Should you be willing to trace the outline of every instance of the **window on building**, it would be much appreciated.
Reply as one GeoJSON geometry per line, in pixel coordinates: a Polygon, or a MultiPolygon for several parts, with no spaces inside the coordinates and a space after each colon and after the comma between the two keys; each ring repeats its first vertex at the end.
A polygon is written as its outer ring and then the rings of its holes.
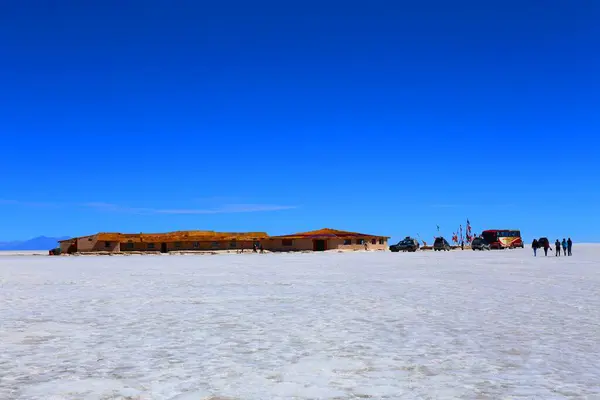
{"type": "Polygon", "coordinates": [[[291,239],[282,239],[282,246],[293,246],[293,240],[291,239]]]}
{"type": "Polygon", "coordinates": [[[211,244],[212,248],[219,248],[220,246],[219,242],[217,241],[213,241],[211,244]]]}
{"type": "Polygon", "coordinates": [[[230,243],[230,248],[235,248],[237,247],[237,243],[236,240],[232,240],[230,243]]]}
{"type": "Polygon", "coordinates": [[[379,239],[379,243],[380,245],[384,245],[385,243],[384,239],[379,239]]]}
{"type": "Polygon", "coordinates": [[[104,247],[107,248],[111,247],[111,243],[107,241],[104,243],[104,247]]]}
{"type": "Polygon", "coordinates": [[[356,242],[358,245],[363,245],[364,243],[364,239],[357,239],[356,242]]]}
{"type": "Polygon", "coordinates": [[[371,244],[376,245],[377,243],[377,239],[374,238],[371,240],[371,244]]]}
{"type": "Polygon", "coordinates": [[[181,242],[175,242],[175,247],[177,248],[181,248],[181,242]]]}
{"type": "Polygon", "coordinates": [[[134,247],[134,243],[131,241],[130,240],[127,244],[127,249],[133,249],[134,247]]]}
{"type": "Polygon", "coordinates": [[[155,249],[155,244],[153,243],[148,243],[148,249],[155,249]]]}
{"type": "Polygon", "coordinates": [[[193,248],[197,249],[198,247],[199,249],[199,242],[195,241],[197,242],[193,242],[193,248]]]}
{"type": "Polygon", "coordinates": [[[344,245],[350,245],[352,244],[352,240],[350,239],[345,239],[344,241],[344,245]]]}

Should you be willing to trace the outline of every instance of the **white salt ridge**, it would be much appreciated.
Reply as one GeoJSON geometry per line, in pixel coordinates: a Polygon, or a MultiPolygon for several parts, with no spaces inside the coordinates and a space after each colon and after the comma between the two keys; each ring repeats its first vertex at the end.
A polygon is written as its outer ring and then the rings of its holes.
{"type": "Polygon", "coordinates": [[[486,252],[358,253],[237,255],[210,257],[0,257],[0,399],[89,400],[111,399],[132,400],[361,399],[482,398],[600,399],[600,343],[600,246],[576,246],[573,258],[533,257],[529,250],[486,252]]]}

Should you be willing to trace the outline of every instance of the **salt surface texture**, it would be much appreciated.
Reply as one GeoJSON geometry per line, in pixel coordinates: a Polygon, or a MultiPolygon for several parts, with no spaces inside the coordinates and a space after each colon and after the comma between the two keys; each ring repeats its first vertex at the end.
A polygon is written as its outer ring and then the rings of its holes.
{"type": "Polygon", "coordinates": [[[349,253],[139,257],[0,257],[0,399],[164,399],[197,400],[208,398],[243,399],[518,399],[600,398],[600,246],[574,246],[574,257],[533,257],[529,249],[491,252],[349,253]]]}

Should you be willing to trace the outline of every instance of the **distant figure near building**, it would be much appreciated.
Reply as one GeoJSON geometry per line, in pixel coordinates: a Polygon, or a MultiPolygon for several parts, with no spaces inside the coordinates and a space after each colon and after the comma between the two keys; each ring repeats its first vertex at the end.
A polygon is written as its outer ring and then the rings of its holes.
{"type": "Polygon", "coordinates": [[[571,238],[568,238],[567,243],[568,256],[571,256],[572,254],[572,242],[571,238]]]}
{"type": "Polygon", "coordinates": [[[556,252],[556,256],[559,257],[560,255],[560,245],[561,245],[559,240],[557,239],[556,238],[555,244],[556,252]]]}
{"type": "Polygon", "coordinates": [[[563,238],[562,243],[563,251],[563,253],[566,257],[567,253],[568,244],[565,238],[563,238]]]}

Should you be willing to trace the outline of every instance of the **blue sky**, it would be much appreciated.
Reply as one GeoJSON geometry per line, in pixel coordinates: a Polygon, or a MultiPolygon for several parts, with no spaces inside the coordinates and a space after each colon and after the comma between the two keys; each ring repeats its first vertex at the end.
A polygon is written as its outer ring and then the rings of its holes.
{"type": "Polygon", "coordinates": [[[184,229],[253,230],[279,234],[329,227],[393,236],[417,235],[430,240],[438,224],[447,236],[469,217],[476,231],[491,228],[519,228],[527,240],[533,236],[572,237],[576,242],[599,241],[600,167],[599,156],[600,81],[600,6],[596,1],[316,2],[180,2],[124,0],[75,2],[15,1],[3,4],[0,20],[1,54],[0,128],[2,132],[0,203],[0,240],[23,239],[39,235],[80,235],[98,231],[147,232],[184,229]]]}

